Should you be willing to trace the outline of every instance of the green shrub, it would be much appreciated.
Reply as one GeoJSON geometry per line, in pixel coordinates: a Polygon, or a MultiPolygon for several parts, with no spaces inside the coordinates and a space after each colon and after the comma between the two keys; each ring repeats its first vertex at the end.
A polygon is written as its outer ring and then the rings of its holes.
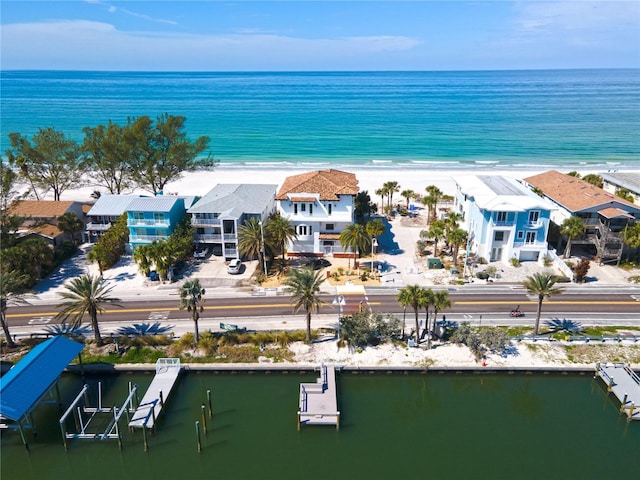
{"type": "Polygon", "coordinates": [[[521,263],[519,259],[515,257],[512,257],[510,260],[510,264],[514,267],[520,267],[521,265],[521,263]]]}

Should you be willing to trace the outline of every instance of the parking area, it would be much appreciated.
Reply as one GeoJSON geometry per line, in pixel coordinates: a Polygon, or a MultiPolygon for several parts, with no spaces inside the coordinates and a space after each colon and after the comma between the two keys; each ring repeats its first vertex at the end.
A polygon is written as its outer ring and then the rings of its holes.
{"type": "Polygon", "coordinates": [[[218,281],[220,284],[233,285],[251,278],[255,271],[257,265],[257,261],[243,261],[240,273],[236,274],[230,274],[227,270],[229,262],[220,257],[214,255],[210,255],[204,258],[197,258],[191,259],[188,266],[182,274],[183,278],[187,276],[202,279],[209,279],[218,281]]]}

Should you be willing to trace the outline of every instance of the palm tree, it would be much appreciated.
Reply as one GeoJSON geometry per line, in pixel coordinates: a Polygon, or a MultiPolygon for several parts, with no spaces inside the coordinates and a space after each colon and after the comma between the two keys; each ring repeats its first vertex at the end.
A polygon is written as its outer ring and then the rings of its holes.
{"type": "Polygon", "coordinates": [[[405,198],[406,202],[406,208],[409,209],[409,203],[411,199],[415,198],[416,192],[410,189],[406,189],[408,190],[404,190],[400,193],[403,198],[405,198]]]}
{"type": "MultiPolygon", "coordinates": [[[[140,271],[145,277],[149,276],[150,271],[153,264],[151,259],[152,255],[152,248],[150,244],[137,245],[133,251],[133,258],[134,262],[138,264],[138,267],[140,271]]],[[[100,270],[102,270],[100,264],[99,265],[100,270]]],[[[96,248],[94,245],[94,249],[96,248]]]]}
{"type": "Polygon", "coordinates": [[[583,234],[585,230],[585,223],[583,219],[576,216],[572,216],[564,220],[560,228],[560,233],[567,237],[567,244],[563,255],[565,258],[570,255],[571,245],[572,239],[576,238],[583,234]]]}
{"type": "Polygon", "coordinates": [[[436,185],[430,185],[425,188],[427,195],[422,199],[422,203],[428,206],[428,217],[429,221],[435,219],[436,215],[436,207],[439,201],[442,199],[443,193],[436,185]]]}
{"type": "Polygon", "coordinates": [[[191,313],[191,317],[194,323],[194,338],[195,346],[198,346],[199,336],[198,321],[200,317],[200,313],[204,312],[204,306],[205,300],[203,297],[205,290],[201,285],[198,279],[186,281],[179,290],[180,296],[180,310],[186,310],[191,313]]]}
{"type": "Polygon", "coordinates": [[[306,339],[307,343],[311,343],[311,314],[318,311],[319,308],[323,303],[319,296],[320,286],[326,280],[322,276],[322,270],[315,272],[309,268],[293,269],[283,283],[287,287],[286,291],[291,294],[291,301],[294,305],[294,313],[304,309],[306,316],[306,339]]]}
{"type": "Polygon", "coordinates": [[[439,290],[434,292],[433,297],[433,304],[434,310],[433,323],[434,331],[437,323],[437,314],[446,308],[451,307],[452,303],[448,296],[448,291],[439,290]]]}
{"type": "MultiPolygon", "coordinates": [[[[348,225],[341,233],[339,239],[343,249],[350,249],[351,251],[356,253],[356,258],[359,257],[359,252],[370,247],[371,243],[371,239],[363,225],[354,223],[348,225]]],[[[348,269],[350,269],[350,258],[349,256],[348,265],[348,269]]]]}
{"type": "Polygon", "coordinates": [[[385,189],[388,196],[388,205],[390,211],[392,207],[392,204],[393,194],[400,191],[400,186],[397,181],[390,181],[384,183],[383,188],[385,189]]]}
{"type": "Polygon", "coordinates": [[[527,290],[529,294],[537,295],[538,299],[538,303],[534,331],[534,335],[538,335],[539,324],[542,305],[544,299],[563,292],[563,289],[554,286],[557,280],[551,275],[544,273],[536,273],[528,277],[527,277],[525,281],[521,282],[522,286],[527,290]]]}
{"type": "Polygon", "coordinates": [[[417,285],[408,285],[400,290],[397,296],[397,300],[403,307],[410,306],[414,309],[415,317],[416,346],[419,344],[419,309],[425,307],[428,303],[427,290],[417,285]]]}
{"type": "Polygon", "coordinates": [[[434,241],[434,249],[433,256],[437,257],[438,254],[437,249],[438,241],[444,236],[445,232],[445,228],[446,226],[444,220],[435,220],[429,224],[429,228],[427,234],[428,238],[432,238],[434,241]]]}
{"type": "MultiPolygon", "coordinates": [[[[623,240],[625,244],[634,249],[640,247],[640,222],[637,222],[631,225],[627,225],[623,231],[623,240]]],[[[628,254],[628,259],[630,256],[630,251],[628,254]]]]}
{"type": "Polygon", "coordinates": [[[282,253],[282,262],[285,263],[286,244],[291,241],[297,239],[298,235],[297,235],[295,227],[288,218],[283,217],[278,213],[273,214],[265,226],[265,230],[268,239],[274,242],[280,249],[282,253]]]}
{"type": "Polygon", "coordinates": [[[8,347],[11,348],[17,347],[10,333],[6,316],[6,312],[9,305],[24,305],[28,303],[23,294],[19,293],[20,285],[24,283],[28,276],[22,275],[15,271],[8,271],[0,272],[0,321],[8,347]]]}
{"type": "Polygon", "coordinates": [[[104,305],[111,304],[121,307],[119,299],[108,296],[113,286],[108,287],[103,281],[102,277],[87,274],[80,277],[72,279],[69,283],[65,285],[66,290],[58,293],[65,301],[56,306],[61,309],[55,318],[63,322],[71,318],[71,326],[80,326],[84,318],[85,314],[89,315],[96,342],[98,346],[103,346],[104,343],[100,334],[98,319],[98,314],[104,313],[104,305]]]}
{"type": "MultiPolygon", "coordinates": [[[[251,217],[238,228],[238,249],[241,255],[251,259],[259,257],[260,269],[263,269],[264,262],[263,253],[263,233],[259,218],[255,217],[251,217]]],[[[268,272],[262,272],[266,274],[268,272]]]]}
{"type": "Polygon", "coordinates": [[[385,210],[384,205],[384,196],[385,198],[387,192],[386,191],[385,187],[381,187],[381,188],[375,190],[375,194],[380,196],[381,198],[381,212],[383,215],[385,210]]]}
{"type": "Polygon", "coordinates": [[[458,266],[458,254],[460,246],[467,242],[468,235],[466,231],[460,228],[455,228],[449,232],[447,236],[447,240],[451,246],[454,266],[458,266]]]}

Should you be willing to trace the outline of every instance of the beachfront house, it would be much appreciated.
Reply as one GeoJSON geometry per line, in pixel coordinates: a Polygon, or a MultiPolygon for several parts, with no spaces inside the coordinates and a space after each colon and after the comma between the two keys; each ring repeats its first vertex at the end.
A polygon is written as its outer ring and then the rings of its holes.
{"type": "Polygon", "coordinates": [[[584,255],[596,257],[600,263],[611,263],[620,261],[624,249],[623,234],[626,227],[640,219],[640,207],[632,203],[576,177],[570,176],[554,170],[525,178],[524,183],[540,192],[558,207],[552,212],[553,232],[558,239],[558,249],[563,239],[559,233],[559,228],[568,217],[577,216],[583,219],[586,228],[584,234],[570,240],[573,246],[581,246],[584,255]]]}
{"type": "Polygon", "coordinates": [[[132,200],[127,207],[127,225],[129,232],[129,242],[132,249],[141,244],[149,244],[157,240],[167,239],[186,214],[186,209],[190,207],[196,198],[192,197],[172,196],[158,196],[154,197],[140,197],[132,200]]]}
{"type": "Polygon", "coordinates": [[[127,212],[130,203],[134,200],[142,197],[140,195],[102,194],[87,213],[88,222],[84,234],[84,241],[88,243],[95,243],[118,219],[123,213],[127,212]]]}
{"type": "Polygon", "coordinates": [[[289,243],[287,250],[290,255],[312,255],[319,256],[343,252],[339,239],[340,234],[345,227],[354,222],[355,198],[358,192],[358,183],[355,174],[333,169],[328,169],[300,174],[287,177],[276,196],[277,206],[280,215],[289,219],[296,229],[297,238],[289,243]]]}
{"type": "Polygon", "coordinates": [[[543,258],[547,251],[547,237],[551,211],[555,208],[550,202],[538,196],[514,179],[503,176],[477,175],[479,176],[460,176],[455,178],[456,188],[454,210],[463,216],[460,226],[469,232],[469,250],[487,261],[508,261],[513,258],[523,261],[535,261],[543,258]]]}
{"type": "Polygon", "coordinates": [[[599,174],[603,180],[603,188],[606,192],[614,194],[622,190],[627,192],[632,196],[634,204],[640,206],[640,172],[608,172],[599,174]]]}
{"type": "Polygon", "coordinates": [[[264,184],[218,184],[186,211],[191,216],[191,223],[195,230],[194,239],[198,250],[205,255],[210,252],[227,260],[240,258],[238,247],[238,228],[253,216],[264,223],[270,215],[275,212],[275,195],[278,185],[264,184]]]}
{"type": "Polygon", "coordinates": [[[9,209],[9,215],[21,217],[21,224],[17,232],[22,237],[34,235],[45,239],[51,246],[55,247],[61,244],[65,240],[71,240],[70,235],[63,232],[58,226],[58,220],[60,216],[70,212],[74,214],[84,223],[84,217],[83,202],[71,201],[27,200],[21,200],[12,205],[9,209]]]}

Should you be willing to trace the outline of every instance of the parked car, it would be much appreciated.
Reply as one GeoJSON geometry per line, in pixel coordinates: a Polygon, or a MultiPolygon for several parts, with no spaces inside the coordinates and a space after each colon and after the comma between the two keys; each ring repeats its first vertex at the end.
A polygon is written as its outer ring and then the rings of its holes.
{"type": "Polygon", "coordinates": [[[229,274],[237,274],[241,273],[242,265],[242,263],[240,259],[233,259],[229,264],[227,270],[229,274]]]}
{"type": "Polygon", "coordinates": [[[209,252],[209,248],[205,248],[203,249],[199,249],[195,251],[193,255],[195,259],[196,258],[206,258],[209,252]]]}
{"type": "Polygon", "coordinates": [[[303,263],[303,266],[308,267],[312,267],[314,271],[315,270],[318,270],[322,268],[330,267],[331,263],[327,260],[323,258],[312,258],[314,259],[310,259],[303,263]]]}

